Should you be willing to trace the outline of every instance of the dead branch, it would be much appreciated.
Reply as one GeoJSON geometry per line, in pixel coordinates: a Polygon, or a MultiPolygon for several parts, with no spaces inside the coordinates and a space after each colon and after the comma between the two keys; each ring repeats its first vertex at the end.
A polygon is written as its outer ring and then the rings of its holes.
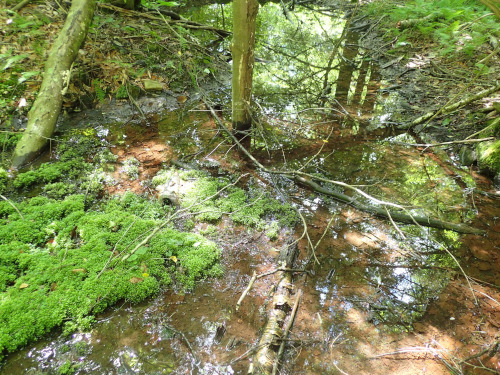
{"type": "Polygon", "coordinates": [[[487,137],[489,138],[473,139],[469,139],[454,141],[436,143],[422,144],[400,143],[408,146],[417,147],[423,147],[428,148],[440,146],[444,146],[456,144],[478,143],[482,142],[495,140],[495,137],[487,137]]]}
{"type": "MultiPolygon", "coordinates": [[[[443,221],[426,216],[415,216],[408,213],[407,214],[393,210],[386,210],[384,206],[391,206],[397,209],[405,209],[401,206],[393,203],[381,201],[375,198],[355,187],[341,182],[324,179],[309,175],[305,173],[296,171],[287,171],[271,170],[263,166],[236,138],[232,133],[217,116],[213,108],[204,100],[206,106],[210,109],[212,116],[216,121],[233,140],[242,152],[259,168],[265,172],[272,174],[281,174],[311,188],[317,192],[331,197],[338,201],[348,204],[361,211],[367,212],[387,219],[406,224],[415,224],[428,227],[451,230],[459,233],[484,235],[485,231],[467,226],[443,221]],[[359,194],[383,206],[381,207],[361,203],[352,197],[342,193],[325,188],[312,180],[313,178],[318,180],[332,183],[355,191],[359,194]]],[[[500,84],[495,88],[500,89],[500,84]]]]}
{"type": "Polygon", "coordinates": [[[446,114],[450,113],[455,110],[470,103],[483,98],[499,90],[500,90],[500,84],[497,85],[479,92],[455,103],[444,107],[438,110],[434,111],[429,112],[421,116],[410,123],[397,127],[404,130],[410,129],[419,124],[425,122],[435,116],[439,112],[441,114],[446,114]]]}
{"type": "MultiPolygon", "coordinates": [[[[172,19],[170,23],[178,24],[183,27],[189,29],[199,29],[213,32],[217,34],[222,37],[226,37],[232,34],[231,32],[221,29],[215,28],[211,26],[205,25],[195,22],[184,19],[179,15],[175,13],[171,12],[165,12],[160,11],[160,13],[165,14],[172,19]]],[[[101,8],[108,9],[116,12],[120,12],[132,17],[140,17],[149,19],[153,20],[162,21],[162,19],[156,16],[147,13],[125,9],[110,4],[104,3],[98,3],[97,5],[101,8]]]]}
{"type": "Polygon", "coordinates": [[[253,285],[257,278],[257,275],[255,271],[254,271],[251,279],[247,287],[240,297],[236,304],[236,306],[235,310],[238,311],[240,307],[243,300],[246,296],[253,286],[253,285]]]}

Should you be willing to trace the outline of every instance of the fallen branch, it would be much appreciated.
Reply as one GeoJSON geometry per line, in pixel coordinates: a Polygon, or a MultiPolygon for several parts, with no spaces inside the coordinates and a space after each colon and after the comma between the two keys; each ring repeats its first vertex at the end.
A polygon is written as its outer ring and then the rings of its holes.
{"type": "Polygon", "coordinates": [[[406,224],[417,224],[428,227],[451,230],[459,233],[484,235],[485,231],[480,229],[474,228],[460,224],[457,224],[443,221],[425,216],[416,216],[399,212],[392,210],[386,210],[381,207],[373,206],[364,204],[357,201],[353,198],[346,195],[323,187],[312,181],[300,176],[295,176],[294,179],[299,182],[314,189],[315,191],[332,197],[337,200],[350,205],[359,210],[373,214],[382,217],[406,224]]]}
{"type": "Polygon", "coordinates": [[[24,0],[22,1],[16,5],[10,10],[14,11],[17,11],[21,9],[32,1],[33,0],[24,0]]]}
{"type": "MultiPolygon", "coordinates": [[[[259,349],[254,356],[253,361],[248,372],[250,374],[266,375],[274,374],[274,369],[279,358],[278,351],[278,340],[285,337],[284,323],[290,312],[294,310],[291,306],[290,300],[293,288],[291,272],[282,272],[282,276],[279,282],[273,297],[272,308],[269,313],[267,322],[262,335],[259,341],[259,349]]],[[[298,253],[298,247],[296,242],[292,240],[281,249],[279,259],[285,268],[292,268],[298,253]]],[[[290,315],[287,326],[293,324],[293,315],[290,315]]],[[[297,294],[294,306],[297,305],[300,298],[300,292],[297,294]]]]}
{"type": "Polygon", "coordinates": [[[500,84],[497,85],[479,92],[455,103],[444,107],[438,110],[429,112],[421,116],[410,123],[399,126],[398,125],[398,129],[407,130],[430,119],[438,113],[443,114],[447,114],[452,112],[457,109],[470,103],[483,98],[499,90],[500,90],[500,84]]]}
{"type": "MultiPolygon", "coordinates": [[[[181,16],[173,12],[159,10],[160,13],[166,15],[172,19],[170,23],[178,24],[183,27],[189,29],[199,29],[213,32],[217,34],[222,37],[226,37],[232,34],[230,32],[225,30],[202,24],[182,18],[181,16]]],[[[132,17],[140,17],[149,19],[153,20],[162,21],[162,19],[156,16],[147,13],[125,9],[110,4],[104,3],[97,3],[99,7],[117,12],[121,12],[132,17]]]]}
{"type": "Polygon", "coordinates": [[[405,146],[420,147],[425,147],[426,149],[431,147],[444,146],[456,144],[481,143],[479,142],[491,141],[497,139],[494,137],[487,137],[489,138],[473,139],[468,139],[455,141],[443,142],[432,144],[434,143],[424,144],[414,144],[401,142],[400,144],[407,145],[405,146]]]}
{"type": "Polygon", "coordinates": [[[363,211],[398,222],[406,224],[415,224],[428,227],[451,230],[459,233],[484,235],[485,231],[460,224],[451,223],[425,216],[416,216],[392,210],[386,210],[385,206],[391,206],[398,209],[402,209],[402,206],[388,202],[381,201],[357,188],[348,184],[336,181],[324,179],[301,172],[293,171],[287,171],[271,170],[263,166],[236,138],[217,116],[213,108],[205,101],[206,106],[210,110],[213,117],[217,122],[233,140],[240,149],[254,164],[265,172],[272,174],[281,174],[313,189],[317,192],[331,197],[338,201],[348,204],[361,211],[363,211]],[[313,181],[312,178],[335,184],[350,189],[384,207],[380,207],[361,203],[354,198],[342,193],[325,188],[313,181]]]}
{"type": "Polygon", "coordinates": [[[235,310],[238,311],[240,307],[243,300],[246,296],[253,286],[253,285],[257,278],[257,275],[255,271],[254,272],[250,281],[247,287],[242,294],[236,304],[236,306],[235,310]]]}

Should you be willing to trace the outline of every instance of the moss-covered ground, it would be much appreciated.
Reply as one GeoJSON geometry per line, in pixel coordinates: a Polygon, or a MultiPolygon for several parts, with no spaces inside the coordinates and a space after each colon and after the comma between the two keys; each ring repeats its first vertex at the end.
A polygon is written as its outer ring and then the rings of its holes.
{"type": "Polygon", "coordinates": [[[51,161],[39,165],[10,178],[5,170],[0,170],[0,187],[7,199],[0,201],[0,352],[3,356],[40,337],[56,327],[61,327],[66,333],[89,328],[96,315],[121,300],[137,303],[174,284],[184,290],[193,289],[197,280],[224,274],[219,262],[221,251],[214,242],[197,233],[185,231],[194,229],[196,222],[204,221],[216,224],[225,214],[236,225],[243,225],[268,232],[271,239],[276,238],[281,227],[293,225],[296,218],[294,210],[260,191],[250,194],[236,185],[237,177],[213,177],[202,171],[185,171],[172,168],[161,170],[151,183],[156,186],[167,183],[173,179],[184,182],[183,190],[176,186],[180,198],[177,205],[150,197],[140,196],[129,192],[121,195],[107,196],[102,193],[106,183],[113,183],[106,172],[116,159],[110,157],[109,150],[92,129],[72,130],[59,143],[51,161]],[[154,236],[149,235],[156,229],[154,236]]]}

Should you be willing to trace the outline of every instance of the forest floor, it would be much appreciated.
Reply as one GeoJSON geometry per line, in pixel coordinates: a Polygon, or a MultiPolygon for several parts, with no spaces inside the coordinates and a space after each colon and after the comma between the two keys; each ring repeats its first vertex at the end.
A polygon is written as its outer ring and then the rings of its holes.
{"type": "MultiPolygon", "coordinates": [[[[184,147],[183,156],[199,150],[191,144],[182,144],[190,127],[186,122],[197,123],[198,144],[209,145],[220,131],[215,121],[208,116],[170,116],[165,112],[187,108],[206,111],[195,85],[209,92],[228,79],[228,64],[217,54],[212,54],[199,43],[201,33],[213,33],[209,31],[186,32],[179,39],[158,15],[155,19],[119,11],[115,14],[98,8],[92,30],[80,54],[74,83],[70,84],[64,103],[64,115],[60,125],[61,133],[75,125],[84,131],[96,122],[105,122],[107,132],[104,136],[113,156],[107,163],[113,167],[107,171],[112,183],[102,182],[99,198],[130,192],[151,198],[158,195],[150,181],[179,157],[179,148],[184,147]],[[134,179],[124,167],[132,158],[137,161],[134,179]]],[[[305,371],[358,374],[390,374],[500,373],[498,333],[500,326],[500,212],[499,186],[493,182],[494,175],[481,174],[474,159],[466,163],[479,193],[469,192],[464,182],[464,193],[478,215],[469,225],[488,231],[486,236],[464,235],[455,253],[468,277],[457,271],[444,289],[431,301],[422,317],[412,324],[411,332],[388,334],[378,329],[372,316],[353,309],[348,322],[357,328],[350,331],[352,341],[367,343],[356,347],[328,342],[327,349],[322,346],[307,348],[297,361],[305,371]],[[332,362],[343,371],[321,366],[332,362]],[[344,360],[349,357],[360,358],[362,362],[344,360]]],[[[475,62],[461,55],[443,57],[436,53],[438,46],[430,40],[413,40],[395,53],[387,53],[396,43],[384,39],[380,30],[372,29],[363,42],[379,69],[388,96],[397,93],[398,99],[392,120],[405,123],[450,101],[487,88],[495,78],[495,72],[478,76],[469,84],[469,78],[477,71],[475,62]]],[[[2,98],[0,104],[2,127],[9,130],[22,128],[41,81],[42,66],[48,50],[62,23],[62,13],[52,3],[27,5],[15,18],[4,11],[0,13],[0,23],[14,26],[2,35],[2,98]]],[[[193,231],[205,233],[228,253],[222,259],[229,274],[223,288],[242,289],[252,269],[266,272],[272,269],[273,250],[286,241],[286,228],[262,227],[256,230],[228,223],[226,219],[215,226],[195,222],[193,231]],[[242,244],[253,250],[247,254],[235,249],[242,244]]],[[[482,129],[499,114],[494,110],[484,110],[500,102],[497,92],[448,115],[439,116],[429,125],[416,127],[410,133],[417,143],[460,141],[482,129]]],[[[339,239],[330,239],[319,255],[328,258],[327,248],[343,249],[352,246],[368,251],[382,247],[385,241],[375,239],[358,229],[348,230],[347,225],[372,220],[361,214],[342,211],[339,239]]],[[[269,184],[267,178],[262,176],[232,148],[219,147],[200,165],[213,176],[247,173],[259,184],[269,184]]],[[[228,336],[240,334],[243,340],[256,340],[254,326],[263,321],[257,310],[246,306],[242,311],[249,314],[250,324],[240,315],[227,324],[228,336]]],[[[193,295],[181,296],[168,291],[168,313],[191,314],[191,308],[208,292],[206,285],[193,295]],[[194,305],[183,304],[190,297],[194,305]]],[[[297,334],[305,343],[310,325],[317,324],[315,309],[305,308],[296,325],[297,334]]],[[[453,167],[448,166],[434,147],[419,147],[414,150],[441,165],[450,178],[460,180],[453,167]]],[[[454,145],[447,149],[454,166],[459,165],[460,155],[474,154],[472,147],[454,145]]],[[[311,225],[312,235],[318,237],[326,230],[328,215],[323,210],[311,225]]],[[[261,281],[255,302],[266,301],[264,291],[271,287],[273,280],[261,281]]],[[[214,298],[221,304],[239,297],[233,292],[229,297],[218,290],[214,298]]],[[[320,142],[304,141],[301,152],[318,149],[320,142]]],[[[41,190],[40,186],[34,191],[8,192],[14,200],[41,190]]],[[[314,306],[317,295],[305,293],[304,306],[314,306]]],[[[213,312],[193,312],[201,322],[207,315],[220,313],[215,307],[213,312]]],[[[193,223],[182,220],[176,228],[189,231],[193,223]]],[[[128,280],[134,285],[147,272],[142,271],[128,280]]],[[[295,189],[298,200],[310,196],[302,189],[295,189]]],[[[35,163],[33,169],[42,162],[59,157],[57,152],[35,163]]],[[[303,258],[307,257],[307,244],[303,240],[300,244],[303,258]]],[[[3,160],[7,162],[9,146],[5,140],[3,160]]],[[[497,53],[490,63],[499,67],[500,59],[497,53]]],[[[489,54],[494,48],[484,44],[482,53],[489,54]]],[[[10,371],[8,362],[0,371],[10,371]]],[[[215,289],[222,286],[216,281],[211,286],[215,289]]],[[[326,272],[319,269],[317,279],[326,272]]],[[[359,258],[360,264],[371,260],[359,258]]],[[[371,292],[360,287],[360,293],[371,292]]],[[[77,242],[73,233],[67,235],[77,242]]],[[[302,280],[300,286],[310,281],[302,280]]]]}

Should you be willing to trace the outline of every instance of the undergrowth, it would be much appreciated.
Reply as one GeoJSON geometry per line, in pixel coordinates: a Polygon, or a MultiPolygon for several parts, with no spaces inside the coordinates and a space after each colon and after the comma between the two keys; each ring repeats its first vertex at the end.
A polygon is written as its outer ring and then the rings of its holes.
{"type": "Polygon", "coordinates": [[[387,25],[388,37],[399,37],[396,46],[404,46],[415,40],[421,40],[425,38],[430,42],[434,41],[438,43],[440,55],[446,55],[458,52],[471,57],[483,43],[487,42],[490,35],[499,33],[499,22],[489,9],[478,1],[458,0],[441,0],[435,1],[420,0],[404,1],[392,1],[392,6],[388,6],[389,1],[375,1],[368,5],[367,12],[388,15],[390,21],[387,25]],[[422,21],[414,23],[408,28],[399,27],[404,21],[422,19],[422,21]]]}

